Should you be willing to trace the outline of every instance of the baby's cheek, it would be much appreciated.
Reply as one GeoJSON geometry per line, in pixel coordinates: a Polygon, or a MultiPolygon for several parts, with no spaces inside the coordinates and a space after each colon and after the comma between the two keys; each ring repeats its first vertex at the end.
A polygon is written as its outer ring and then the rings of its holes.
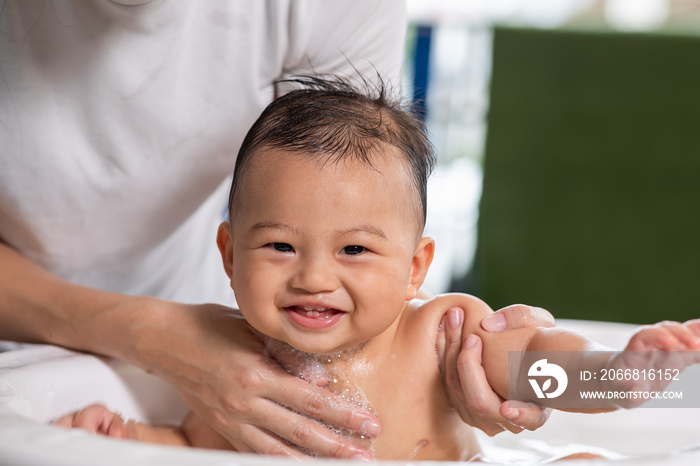
{"type": "Polygon", "coordinates": [[[386,294],[371,301],[366,303],[363,307],[368,318],[364,319],[364,326],[378,334],[390,327],[399,317],[406,303],[404,296],[397,293],[392,294],[386,294]]]}

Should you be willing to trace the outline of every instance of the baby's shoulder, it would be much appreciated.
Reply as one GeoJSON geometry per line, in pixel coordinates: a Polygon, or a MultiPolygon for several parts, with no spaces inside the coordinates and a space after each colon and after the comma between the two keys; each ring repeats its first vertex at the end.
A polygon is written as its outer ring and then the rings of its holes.
{"type": "Polygon", "coordinates": [[[438,295],[426,300],[415,299],[407,303],[407,310],[404,314],[404,317],[411,326],[437,326],[450,309],[455,308],[460,308],[464,310],[465,322],[466,326],[473,325],[479,326],[483,318],[494,311],[482,300],[474,296],[462,293],[447,293],[438,295]]]}

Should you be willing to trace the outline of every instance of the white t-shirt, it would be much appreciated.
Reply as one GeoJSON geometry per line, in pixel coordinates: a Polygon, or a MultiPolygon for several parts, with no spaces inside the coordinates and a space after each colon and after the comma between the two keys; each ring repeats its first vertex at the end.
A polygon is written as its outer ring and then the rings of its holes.
{"type": "Polygon", "coordinates": [[[0,0],[0,239],[55,274],[74,283],[123,293],[155,296],[185,302],[218,302],[231,305],[233,298],[215,244],[216,230],[225,212],[230,174],[244,133],[273,97],[272,81],[291,75],[317,73],[353,74],[353,66],[371,80],[376,70],[398,87],[405,38],[405,0],[270,0],[92,0],[88,1],[0,0]]]}

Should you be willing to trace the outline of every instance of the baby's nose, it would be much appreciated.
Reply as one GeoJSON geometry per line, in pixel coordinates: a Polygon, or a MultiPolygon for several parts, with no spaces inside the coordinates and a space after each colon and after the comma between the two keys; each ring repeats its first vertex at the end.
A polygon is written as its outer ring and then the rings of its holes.
{"type": "Polygon", "coordinates": [[[290,281],[290,284],[293,288],[302,290],[309,293],[322,293],[334,291],[338,286],[338,280],[332,264],[319,258],[310,258],[302,263],[299,268],[290,281]]]}

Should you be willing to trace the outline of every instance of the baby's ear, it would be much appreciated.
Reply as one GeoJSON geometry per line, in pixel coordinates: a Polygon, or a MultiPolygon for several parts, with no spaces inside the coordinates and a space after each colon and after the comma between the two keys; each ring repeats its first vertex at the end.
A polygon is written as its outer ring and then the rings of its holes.
{"type": "Polygon", "coordinates": [[[232,273],[233,255],[232,240],[230,226],[229,222],[225,221],[220,224],[217,234],[217,243],[222,259],[224,268],[230,279],[232,273]]]}
{"type": "Polygon", "coordinates": [[[410,300],[415,298],[418,290],[422,285],[426,277],[430,265],[434,257],[435,243],[433,238],[425,237],[421,239],[414,253],[410,271],[409,284],[407,288],[406,299],[410,300]]]}

